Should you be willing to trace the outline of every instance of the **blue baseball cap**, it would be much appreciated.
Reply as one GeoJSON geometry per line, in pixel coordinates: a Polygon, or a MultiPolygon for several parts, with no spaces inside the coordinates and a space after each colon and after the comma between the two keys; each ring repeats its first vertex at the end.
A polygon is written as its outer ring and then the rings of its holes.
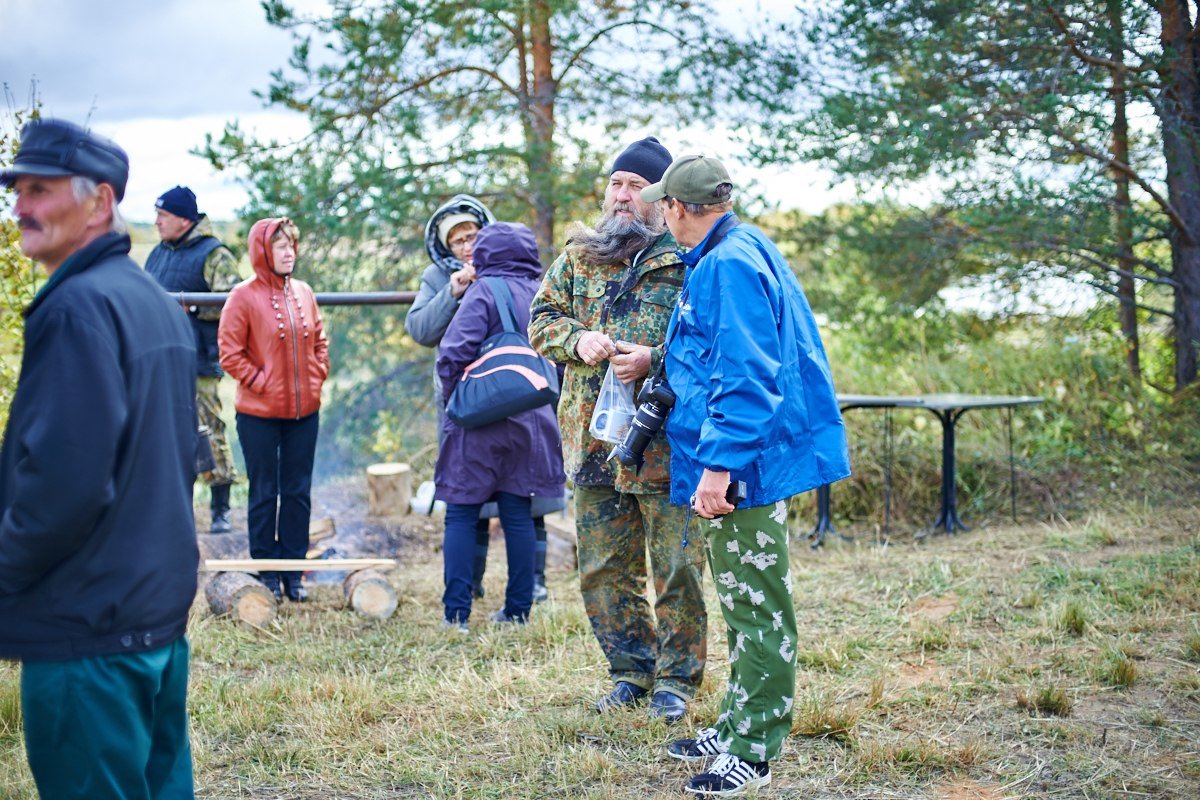
{"type": "Polygon", "coordinates": [[[17,177],[25,175],[55,177],[81,175],[112,186],[118,202],[123,199],[129,174],[129,159],[124,150],[114,142],[68,121],[55,119],[38,119],[28,123],[23,127],[18,151],[11,166],[0,172],[0,184],[11,188],[17,177]]]}

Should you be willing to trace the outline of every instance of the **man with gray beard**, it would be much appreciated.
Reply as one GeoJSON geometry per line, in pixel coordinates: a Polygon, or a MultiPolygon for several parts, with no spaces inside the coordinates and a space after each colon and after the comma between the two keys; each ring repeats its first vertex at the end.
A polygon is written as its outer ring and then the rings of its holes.
{"type": "Polygon", "coordinates": [[[654,137],[631,143],[613,162],[600,219],[593,229],[577,224],[569,229],[566,250],[549,269],[533,301],[529,332],[531,344],[548,358],[567,367],[558,409],[567,476],[573,482],[581,590],[590,623],[607,661],[614,686],[595,706],[600,713],[650,700],[650,714],[672,723],[686,715],[687,703],[699,688],[706,660],[706,614],[702,594],[703,548],[681,546],[686,510],[669,502],[669,452],[665,436],[655,437],[645,451],[645,464],[638,472],[607,458],[613,445],[593,438],[588,429],[608,366],[618,378],[638,390],[642,380],[659,366],[669,318],[683,283],[684,269],[659,209],[640,200],[640,189],[660,180],[672,156],[654,137]],[[647,598],[647,550],[655,597],[653,610],[647,598]]]}

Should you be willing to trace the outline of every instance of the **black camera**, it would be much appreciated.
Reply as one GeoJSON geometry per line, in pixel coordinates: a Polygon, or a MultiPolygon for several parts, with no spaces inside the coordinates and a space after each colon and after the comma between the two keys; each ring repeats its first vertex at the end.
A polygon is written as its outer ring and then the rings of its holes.
{"type": "Polygon", "coordinates": [[[644,463],[644,451],[664,423],[667,415],[675,403],[676,397],[660,370],[645,381],[637,397],[638,405],[635,414],[623,441],[615,446],[609,458],[616,457],[621,464],[635,468],[635,473],[639,473],[644,463]]]}

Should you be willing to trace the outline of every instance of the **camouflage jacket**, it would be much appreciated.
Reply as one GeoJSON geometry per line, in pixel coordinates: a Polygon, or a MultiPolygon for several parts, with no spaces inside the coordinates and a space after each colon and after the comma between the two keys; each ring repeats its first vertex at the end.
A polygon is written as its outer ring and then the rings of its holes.
{"type": "Polygon", "coordinates": [[[606,461],[613,445],[593,438],[588,428],[609,362],[588,367],[576,354],[576,343],[588,330],[603,331],[614,339],[653,347],[651,374],[661,360],[667,326],[683,283],[684,267],[676,253],[677,243],[667,232],[633,266],[628,261],[606,265],[584,264],[568,250],[551,265],[532,303],[529,340],[544,356],[567,367],[558,409],[566,474],[576,486],[613,486],[621,492],[647,493],[668,491],[670,456],[664,431],[655,437],[645,452],[645,464],[638,475],[615,460],[606,461]]]}

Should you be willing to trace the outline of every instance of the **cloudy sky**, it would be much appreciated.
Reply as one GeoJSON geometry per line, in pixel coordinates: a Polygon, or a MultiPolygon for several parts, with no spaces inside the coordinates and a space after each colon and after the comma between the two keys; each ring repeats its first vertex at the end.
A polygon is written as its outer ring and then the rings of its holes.
{"type": "Polygon", "coordinates": [[[216,218],[233,218],[235,209],[246,201],[244,192],[188,151],[202,144],[205,132],[219,134],[226,122],[235,119],[263,135],[285,136],[305,131],[303,118],[280,111],[266,111],[251,91],[268,87],[270,71],[284,65],[292,47],[287,33],[268,26],[258,0],[125,0],[118,6],[93,0],[0,0],[0,29],[6,31],[0,53],[0,82],[6,89],[5,107],[28,108],[31,84],[36,84],[44,115],[61,117],[86,124],[120,143],[131,155],[131,176],[122,210],[130,220],[152,221],[154,198],[175,184],[189,185],[197,194],[201,210],[216,218]]]}
{"type": "MultiPolygon", "coordinates": [[[[84,123],[121,144],[131,155],[131,176],[122,210],[133,221],[152,221],[154,198],[176,184],[188,185],[197,193],[200,209],[216,219],[232,219],[247,197],[228,174],[220,174],[188,151],[202,145],[205,133],[219,134],[227,121],[239,120],[243,128],[264,137],[291,138],[307,130],[302,116],[265,108],[251,92],[267,88],[271,71],[285,65],[292,48],[288,33],[268,26],[258,0],[125,0],[117,6],[94,0],[0,0],[0,28],[4,33],[0,56],[0,83],[5,87],[5,107],[28,108],[31,85],[36,85],[44,114],[84,123]]],[[[766,189],[769,197],[784,206],[819,211],[835,196],[827,191],[828,178],[813,170],[757,171],[741,170],[766,189]]],[[[322,0],[299,0],[292,3],[303,10],[323,7],[322,0]]],[[[765,0],[769,3],[790,5],[794,0],[765,0]]],[[[848,196],[845,187],[837,195],[848,196]]]]}

